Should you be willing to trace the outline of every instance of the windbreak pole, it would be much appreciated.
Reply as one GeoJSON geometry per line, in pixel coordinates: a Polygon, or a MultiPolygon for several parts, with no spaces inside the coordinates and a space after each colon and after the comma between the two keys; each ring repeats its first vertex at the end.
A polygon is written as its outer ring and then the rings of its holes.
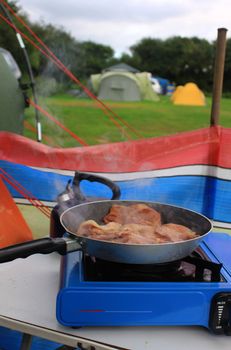
{"type": "Polygon", "coordinates": [[[215,64],[214,69],[213,88],[212,103],[210,126],[214,126],[218,125],[219,121],[220,109],[220,102],[222,94],[223,83],[224,69],[225,62],[226,42],[226,37],[227,29],[225,28],[219,28],[218,31],[217,41],[216,48],[215,64]]]}

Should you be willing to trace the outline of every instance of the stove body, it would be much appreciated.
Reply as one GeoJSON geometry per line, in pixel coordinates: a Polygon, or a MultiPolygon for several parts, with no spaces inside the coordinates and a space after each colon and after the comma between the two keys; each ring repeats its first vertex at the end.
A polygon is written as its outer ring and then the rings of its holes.
{"type": "Polygon", "coordinates": [[[57,319],[63,325],[71,327],[94,326],[152,326],[156,325],[171,326],[184,326],[197,325],[209,328],[213,333],[231,335],[231,236],[221,233],[211,233],[204,240],[194,255],[172,265],[166,270],[165,266],[157,266],[157,271],[152,272],[153,266],[144,266],[128,265],[93,260],[89,257],[83,257],[81,252],[70,253],[62,258],[60,288],[57,298],[57,319]],[[202,266],[198,262],[203,261],[202,266]]]}

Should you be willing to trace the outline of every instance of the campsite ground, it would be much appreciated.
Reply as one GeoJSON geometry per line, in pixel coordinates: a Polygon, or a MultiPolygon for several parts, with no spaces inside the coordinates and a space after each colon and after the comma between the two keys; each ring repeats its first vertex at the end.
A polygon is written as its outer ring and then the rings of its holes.
{"type": "MultiPolygon", "coordinates": [[[[209,126],[211,110],[211,97],[206,97],[206,106],[202,107],[192,106],[174,106],[168,96],[161,96],[160,101],[156,102],[142,101],[144,102],[119,102],[103,101],[107,106],[139,133],[142,138],[162,136],[190,130],[193,130],[209,126]]],[[[66,94],[40,99],[39,103],[41,106],[64,125],[79,136],[90,145],[112,142],[118,142],[126,140],[126,127],[117,128],[104,112],[99,107],[97,103],[89,99],[79,99],[66,94]]],[[[78,146],[77,141],[44,115],[40,114],[44,137],[43,142],[54,146],[65,147],[73,147],[78,146]]],[[[227,127],[231,127],[231,99],[222,99],[221,104],[220,125],[227,127]]],[[[32,107],[26,111],[26,120],[34,125],[34,112],[32,107]]],[[[35,134],[31,130],[25,129],[25,136],[35,139],[35,134]]],[[[135,134],[129,131],[132,140],[138,138],[135,134]]]]}
{"type": "MultiPolygon", "coordinates": [[[[211,98],[206,97],[206,106],[202,107],[184,106],[174,106],[169,97],[162,95],[159,102],[105,102],[110,108],[144,137],[156,137],[164,135],[174,134],[180,132],[197,129],[209,126],[210,122],[211,106],[211,98]]],[[[95,102],[88,99],[80,99],[63,94],[44,99],[40,99],[40,105],[53,116],[88,143],[92,145],[104,143],[122,141],[126,140],[125,132],[121,132],[110,120],[98,106],[95,102]]],[[[77,141],[66,132],[61,129],[46,117],[41,114],[41,119],[44,135],[43,142],[53,146],[66,147],[73,147],[78,146],[77,141]]],[[[38,238],[49,234],[49,220],[35,208],[30,206],[19,206],[19,207],[25,218],[31,228],[35,238],[38,238]]],[[[220,124],[225,127],[231,127],[231,99],[222,99],[221,103],[220,124]]],[[[31,106],[26,113],[26,120],[34,125],[34,112],[31,106]]],[[[35,134],[31,131],[25,128],[25,136],[35,139],[35,134]]],[[[136,140],[137,136],[131,133],[132,138],[136,140]]]]}

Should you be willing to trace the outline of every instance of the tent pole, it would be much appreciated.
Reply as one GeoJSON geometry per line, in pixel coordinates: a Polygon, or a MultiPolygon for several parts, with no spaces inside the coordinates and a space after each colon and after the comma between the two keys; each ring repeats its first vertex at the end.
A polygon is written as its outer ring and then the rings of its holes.
{"type": "Polygon", "coordinates": [[[219,28],[218,31],[216,50],[215,63],[214,71],[213,84],[212,106],[211,113],[210,126],[213,126],[218,125],[219,120],[220,106],[220,101],[222,93],[223,82],[224,68],[225,59],[226,45],[226,35],[227,29],[225,28],[219,28]]]}

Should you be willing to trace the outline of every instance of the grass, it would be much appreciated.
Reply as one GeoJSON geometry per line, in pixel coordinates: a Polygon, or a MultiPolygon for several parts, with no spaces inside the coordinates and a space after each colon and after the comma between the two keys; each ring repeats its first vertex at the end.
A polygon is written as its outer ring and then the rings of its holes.
{"type": "MultiPolygon", "coordinates": [[[[96,102],[89,99],[80,99],[65,94],[39,99],[39,104],[66,127],[79,136],[90,145],[114,142],[120,142],[129,139],[127,133],[131,139],[155,137],[177,133],[206,127],[210,125],[211,103],[211,98],[206,97],[206,106],[202,107],[190,106],[174,106],[168,96],[161,96],[160,101],[156,102],[147,101],[137,102],[120,102],[104,101],[105,104],[115,113],[139,133],[139,136],[132,132],[126,127],[120,123],[120,128],[118,129],[103,111],[98,106],[96,102]]],[[[74,147],[79,146],[78,142],[53,122],[46,117],[40,114],[44,137],[43,142],[45,143],[62,147],[74,147]]],[[[231,99],[222,99],[221,103],[219,124],[226,127],[231,127],[231,99]]],[[[30,123],[34,125],[34,112],[32,107],[26,111],[26,120],[30,123]]],[[[24,135],[35,140],[35,134],[26,129],[24,135]]]]}
{"type": "Polygon", "coordinates": [[[32,233],[34,238],[38,239],[49,235],[50,225],[50,220],[42,213],[35,207],[31,205],[26,205],[18,204],[17,206],[29,227],[32,233]]]}

